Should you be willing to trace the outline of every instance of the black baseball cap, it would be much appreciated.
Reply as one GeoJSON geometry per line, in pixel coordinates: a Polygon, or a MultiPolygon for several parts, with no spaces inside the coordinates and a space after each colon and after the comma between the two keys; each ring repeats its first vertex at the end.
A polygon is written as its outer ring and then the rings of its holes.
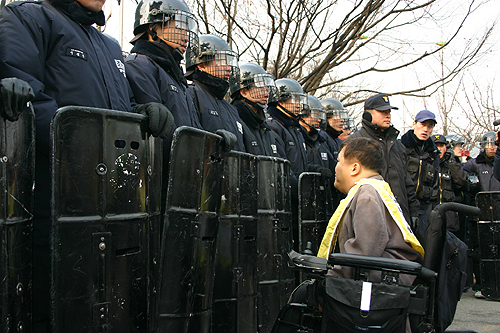
{"type": "Polygon", "coordinates": [[[384,111],[392,109],[398,109],[398,107],[391,106],[389,102],[389,98],[388,95],[384,94],[376,94],[376,95],[369,97],[365,102],[364,106],[364,110],[368,110],[373,109],[380,111],[384,111]]]}
{"type": "Polygon", "coordinates": [[[445,136],[440,134],[435,134],[437,135],[432,135],[431,137],[433,141],[433,142],[437,144],[437,143],[448,144],[447,140],[445,136]]]}

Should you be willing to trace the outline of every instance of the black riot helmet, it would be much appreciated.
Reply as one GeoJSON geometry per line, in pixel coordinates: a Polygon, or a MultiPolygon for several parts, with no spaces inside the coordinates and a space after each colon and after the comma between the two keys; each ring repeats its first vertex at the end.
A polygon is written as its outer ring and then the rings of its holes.
{"type": "Polygon", "coordinates": [[[321,102],[325,110],[327,120],[331,127],[335,129],[340,131],[344,128],[344,124],[348,122],[348,114],[342,103],[338,99],[332,98],[324,98],[321,102]]]}
{"type": "Polygon", "coordinates": [[[495,148],[497,147],[496,136],[496,132],[494,131],[489,131],[482,136],[480,145],[482,149],[489,148],[495,148]]]}
{"type": "Polygon", "coordinates": [[[232,51],[228,43],[221,37],[213,35],[201,35],[199,38],[199,49],[197,53],[192,52],[188,49],[186,53],[186,67],[187,71],[191,71],[195,70],[196,66],[202,64],[206,64],[203,70],[204,71],[223,80],[229,81],[229,76],[238,71],[238,56],[236,52],[232,51]]]}
{"type": "Polygon", "coordinates": [[[239,93],[242,89],[247,88],[251,98],[268,98],[273,93],[276,88],[272,74],[268,73],[260,66],[256,64],[248,63],[239,66],[239,71],[233,72],[230,77],[229,82],[229,88],[230,94],[233,99],[242,97],[239,93]]]}
{"type": "Polygon", "coordinates": [[[292,79],[286,78],[275,80],[276,89],[273,94],[269,98],[269,104],[277,105],[279,103],[281,107],[285,108],[289,112],[296,116],[301,116],[305,117],[309,115],[309,108],[307,100],[307,96],[298,82],[292,79]]]}
{"type": "Polygon", "coordinates": [[[185,48],[186,51],[189,50],[191,54],[198,52],[198,22],[195,16],[191,12],[184,0],[142,0],[138,5],[136,9],[134,28],[134,39],[130,42],[133,44],[145,34],[146,32],[150,34],[155,41],[159,39],[181,46],[177,49],[185,48]],[[160,35],[154,30],[149,28],[151,24],[157,24],[161,25],[160,35]]]}
{"type": "Polygon", "coordinates": [[[322,104],[319,99],[312,95],[307,94],[307,96],[310,113],[308,116],[304,116],[303,119],[306,123],[312,127],[316,128],[320,128],[320,124],[326,120],[326,114],[322,104]]]}

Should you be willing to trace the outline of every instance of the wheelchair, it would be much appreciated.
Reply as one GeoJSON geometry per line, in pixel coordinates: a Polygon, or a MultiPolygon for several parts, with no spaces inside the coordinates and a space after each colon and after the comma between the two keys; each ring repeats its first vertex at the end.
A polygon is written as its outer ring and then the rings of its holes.
{"type": "Polygon", "coordinates": [[[466,248],[465,244],[446,230],[446,212],[450,210],[472,216],[480,215],[479,208],[456,203],[444,203],[435,207],[431,213],[425,239],[420,241],[425,250],[425,255],[423,264],[403,260],[347,254],[333,253],[326,259],[290,251],[289,256],[289,268],[301,270],[310,279],[315,279],[315,283],[306,280],[292,294],[288,303],[281,309],[271,333],[305,333],[328,332],[346,333],[357,332],[373,332],[396,333],[405,332],[409,324],[412,333],[444,332],[451,323],[465,283],[465,260],[458,262],[466,248]],[[325,273],[335,265],[352,267],[354,271],[354,279],[346,279],[330,276],[325,273]],[[380,282],[366,282],[367,270],[379,271],[381,275],[380,282]],[[416,276],[413,284],[409,286],[400,285],[398,281],[401,274],[416,276]],[[459,291],[450,293],[451,284],[459,286],[452,291],[459,291]],[[450,250],[450,244],[456,244],[456,250],[450,250]],[[453,269],[459,273],[448,276],[453,269]]]}

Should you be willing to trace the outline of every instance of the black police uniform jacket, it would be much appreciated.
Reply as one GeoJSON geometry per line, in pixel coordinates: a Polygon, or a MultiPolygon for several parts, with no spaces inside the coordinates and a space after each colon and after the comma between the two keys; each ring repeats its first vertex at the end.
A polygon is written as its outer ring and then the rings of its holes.
{"type": "Polygon", "coordinates": [[[420,206],[415,193],[415,187],[406,169],[406,163],[407,159],[405,146],[397,139],[399,131],[392,126],[383,131],[376,125],[365,119],[362,119],[362,128],[349,136],[345,141],[359,137],[371,138],[380,142],[384,148],[385,163],[381,171],[381,174],[386,182],[388,182],[394,195],[402,210],[406,220],[411,223],[410,217],[417,217],[420,206]]]}
{"type": "Polygon", "coordinates": [[[52,117],[58,108],[70,105],[94,107],[126,111],[132,111],[133,99],[131,90],[126,78],[124,62],[120,46],[90,25],[99,20],[104,24],[104,17],[94,17],[99,14],[88,15],[76,1],[64,4],[59,10],[46,2],[25,1],[12,3],[3,8],[0,15],[0,77],[16,77],[27,81],[33,88],[35,95],[33,102],[36,126],[36,168],[34,240],[36,244],[47,245],[50,226],[49,130],[52,117]]]}
{"type": "Polygon", "coordinates": [[[131,53],[125,60],[125,65],[127,76],[135,98],[136,102],[142,104],[152,102],[160,103],[166,106],[170,111],[174,117],[176,127],[187,126],[202,129],[194,104],[192,100],[186,93],[187,87],[187,82],[180,67],[180,59],[175,59],[173,54],[175,54],[174,50],[165,43],[142,40],[138,40],[131,51],[131,53]]]}
{"type": "Polygon", "coordinates": [[[417,198],[422,202],[427,202],[431,199],[432,191],[438,180],[439,166],[439,151],[430,137],[424,141],[418,140],[415,135],[413,130],[410,130],[401,137],[401,142],[406,146],[407,160],[407,169],[416,188],[417,198]]]}
{"type": "Polygon", "coordinates": [[[457,197],[456,192],[461,189],[466,187],[467,179],[466,181],[467,176],[461,165],[452,157],[453,151],[448,150],[440,160],[439,165],[439,169],[438,180],[434,186],[432,191],[431,200],[434,206],[435,205],[446,202],[451,202],[456,201],[457,197]]]}
{"type": "MultiPolygon", "coordinates": [[[[462,201],[462,197],[460,194],[460,190],[466,187],[467,181],[467,177],[465,172],[462,168],[461,164],[456,162],[455,158],[452,159],[453,151],[447,150],[442,158],[440,158],[438,179],[432,191],[431,202],[433,208],[439,204],[446,202],[462,201]]],[[[447,229],[450,231],[456,231],[460,229],[459,218],[458,213],[453,211],[448,211],[446,214],[447,229]]]]}
{"type": "Polygon", "coordinates": [[[244,140],[246,152],[256,155],[260,155],[278,157],[286,159],[283,141],[281,139],[269,126],[264,117],[264,112],[259,116],[252,108],[249,104],[242,100],[234,100],[232,103],[236,108],[241,119],[246,125],[244,132],[244,140]]]}
{"type": "Polygon", "coordinates": [[[326,140],[326,142],[331,152],[335,159],[336,161],[338,154],[339,150],[342,143],[342,140],[337,137],[342,133],[342,131],[338,131],[336,130],[328,124],[325,130],[324,131],[320,131],[320,133],[326,140]]]}
{"type": "Polygon", "coordinates": [[[302,133],[302,128],[297,119],[292,119],[273,106],[270,106],[267,111],[270,116],[267,121],[269,125],[278,135],[284,143],[285,147],[285,153],[286,157],[290,162],[290,167],[297,179],[302,172],[308,171],[307,154],[305,140],[302,133]]]}
{"type": "MultiPolygon", "coordinates": [[[[183,56],[165,43],[140,39],[136,41],[130,55],[125,60],[125,66],[128,80],[133,91],[136,102],[143,104],[153,102],[161,103],[167,107],[173,115],[176,127],[187,126],[202,129],[195,106],[190,95],[187,94],[187,83],[179,63],[183,56]]],[[[170,150],[173,136],[163,140],[163,179],[168,179],[168,169],[170,158],[170,150]]],[[[165,206],[168,182],[164,181],[162,184],[162,199],[161,203],[162,213],[165,206]]]]}
{"type": "Polygon", "coordinates": [[[215,133],[218,129],[224,129],[234,134],[237,138],[237,143],[233,149],[237,151],[246,152],[244,144],[244,129],[243,122],[240,118],[237,109],[224,99],[228,87],[228,83],[212,75],[199,71],[195,71],[188,78],[193,80],[194,84],[188,85],[188,92],[193,100],[196,107],[201,125],[204,130],[215,133]]]}
{"type": "Polygon", "coordinates": [[[308,169],[311,170],[311,165],[317,165],[328,168],[332,171],[332,175],[335,173],[335,169],[336,163],[332,154],[323,135],[320,135],[319,131],[315,128],[311,128],[309,133],[305,127],[303,130],[303,135],[305,140],[307,153],[308,163],[308,169]]]}
{"type": "Polygon", "coordinates": [[[469,160],[464,166],[463,169],[468,173],[472,174],[476,174],[479,176],[479,180],[481,187],[481,191],[500,191],[500,182],[497,178],[493,177],[493,169],[494,157],[488,158],[484,150],[474,159],[469,160]]]}

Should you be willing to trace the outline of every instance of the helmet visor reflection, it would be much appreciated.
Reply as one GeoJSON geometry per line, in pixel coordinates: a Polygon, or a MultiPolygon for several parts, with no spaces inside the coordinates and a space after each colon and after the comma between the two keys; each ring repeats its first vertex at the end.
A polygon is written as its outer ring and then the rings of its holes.
{"type": "Polygon", "coordinates": [[[274,80],[271,74],[256,74],[253,78],[254,82],[249,88],[250,97],[254,99],[268,99],[272,92],[275,87],[274,80]]]}
{"type": "Polygon", "coordinates": [[[159,36],[164,40],[176,44],[185,48],[190,48],[197,53],[198,45],[198,23],[195,17],[190,13],[182,11],[170,11],[163,13],[162,33],[159,36]]]}

